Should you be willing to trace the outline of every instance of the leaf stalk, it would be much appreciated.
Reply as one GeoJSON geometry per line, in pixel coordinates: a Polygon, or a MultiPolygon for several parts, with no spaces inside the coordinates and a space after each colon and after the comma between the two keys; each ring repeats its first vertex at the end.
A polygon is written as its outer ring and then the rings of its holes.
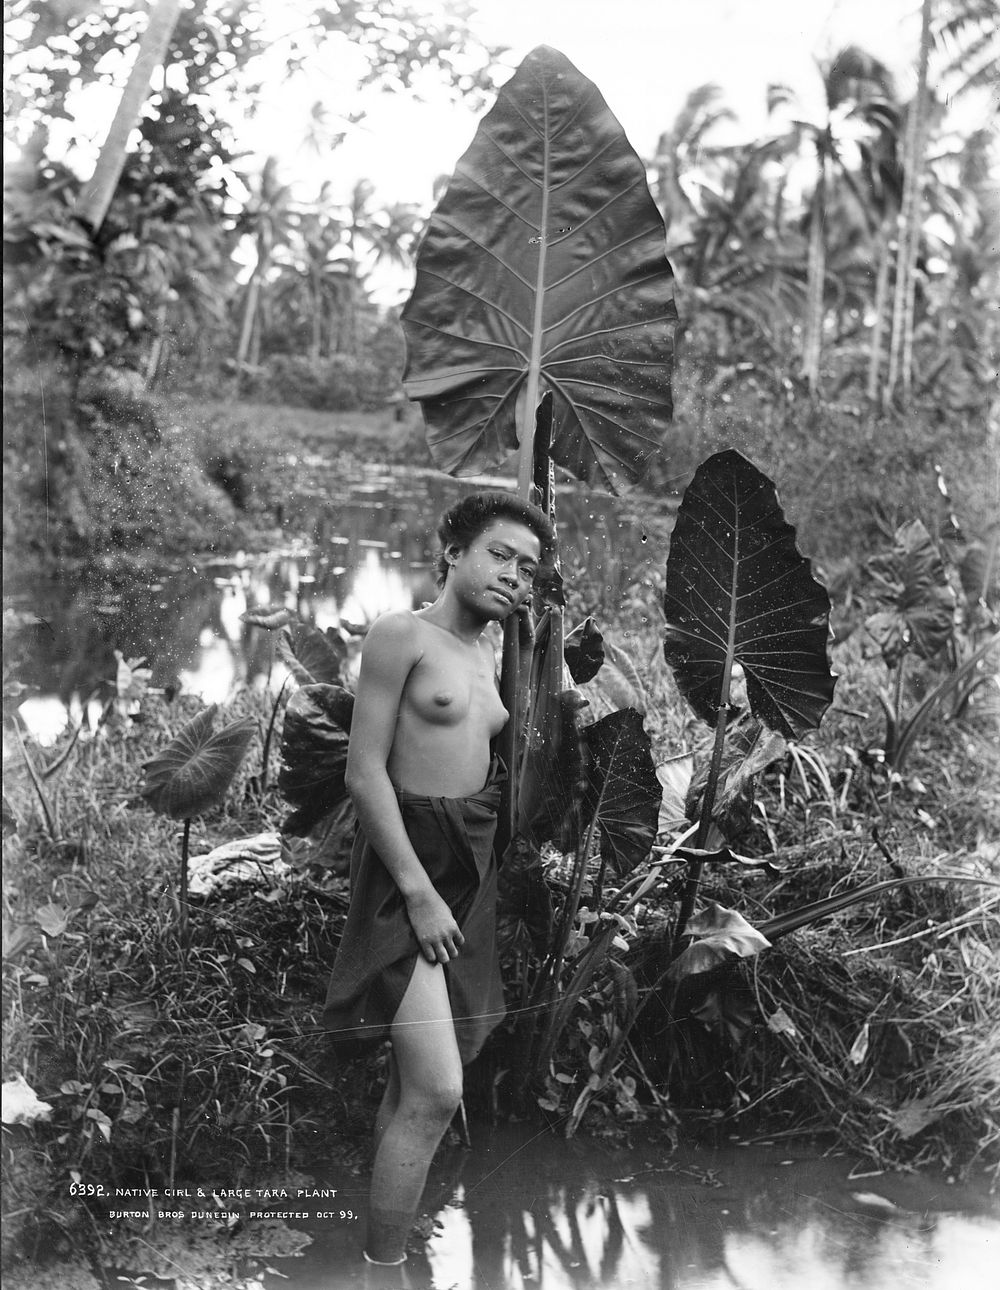
{"type": "MultiPolygon", "coordinates": [[[[722,764],[726,733],[731,706],[729,699],[732,660],[731,655],[727,657],[723,680],[723,699],[719,706],[712,756],[702,803],[694,846],[702,850],[706,848],[722,764]]],[[[692,914],[702,872],[702,860],[691,860],[688,866],[688,874],[681,900],[672,948],[672,957],[676,957],[679,952],[687,924],[692,914]]]]}

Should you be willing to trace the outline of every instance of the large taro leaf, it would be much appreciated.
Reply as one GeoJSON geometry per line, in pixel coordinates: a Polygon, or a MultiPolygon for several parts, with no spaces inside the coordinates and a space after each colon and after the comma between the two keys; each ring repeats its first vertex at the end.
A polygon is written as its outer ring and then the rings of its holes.
{"type": "Polygon", "coordinates": [[[282,832],[295,836],[306,836],[347,798],[345,782],[348,744],[354,697],[342,687],[328,684],[305,685],[293,695],[286,709],[281,743],[282,767],[278,782],[279,791],[295,809],[282,824],[282,832]]]}
{"type": "Polygon", "coordinates": [[[323,683],[338,686],[344,682],[343,669],[347,656],[346,644],[340,634],[332,627],[322,631],[297,620],[284,626],[278,638],[278,654],[301,686],[323,683]]]}
{"type": "Polygon", "coordinates": [[[431,218],[418,255],[416,285],[402,315],[408,350],[404,384],[409,397],[422,403],[432,458],[441,469],[456,475],[476,474],[499,464],[518,446],[518,423],[528,426],[535,410],[516,406],[551,389],[555,400],[552,459],[582,480],[618,491],[635,480],[663,437],[672,414],[670,383],[676,310],[672,299],[672,274],[663,252],[663,223],[647,187],[645,168],[596,87],[556,50],[540,46],[526,57],[485,118],[431,218]]]}
{"type": "Polygon", "coordinates": [[[599,672],[605,660],[604,640],[592,617],[588,617],[567,635],[564,644],[564,657],[573,682],[578,685],[588,682],[599,672]]]}
{"type": "Polygon", "coordinates": [[[889,553],[872,557],[867,563],[876,583],[876,592],[882,608],[866,620],[865,629],[876,642],[888,667],[895,667],[910,649],[923,659],[933,658],[949,640],[954,628],[955,596],[938,549],[921,521],[915,520],[899,527],[894,536],[894,546],[889,553]]]}
{"type": "Polygon", "coordinates": [[[255,722],[248,720],[235,721],[212,733],[218,705],[212,705],[193,719],[158,753],[143,765],[144,779],[140,794],[155,811],[176,820],[190,819],[220,804],[247,751],[250,741],[256,732],[255,722]]]}
{"type": "Polygon", "coordinates": [[[648,856],[655,837],[662,792],[651,754],[650,739],[644,728],[641,714],[633,709],[625,709],[607,715],[582,730],[587,756],[587,784],[584,794],[584,828],[595,812],[600,832],[601,855],[619,875],[625,875],[648,856]]]}
{"type": "Polygon", "coordinates": [[[563,643],[561,610],[551,606],[542,617],[535,634],[530,680],[532,700],[525,744],[521,757],[518,794],[518,832],[536,845],[551,840],[562,846],[574,804],[579,799],[582,775],[582,753],[577,723],[577,713],[583,701],[578,691],[562,689],[563,671],[561,649],[563,643]]]}
{"type": "Polygon", "coordinates": [[[672,536],[666,573],[664,653],[680,688],[698,716],[714,727],[722,703],[728,703],[733,665],[742,665],[751,711],[771,729],[791,739],[818,725],[833,696],[834,680],[827,659],[829,601],[825,590],[812,576],[809,563],[795,548],[794,531],[782,515],[773,483],[738,452],[727,449],[701,464],[684,496],[672,536]]]}

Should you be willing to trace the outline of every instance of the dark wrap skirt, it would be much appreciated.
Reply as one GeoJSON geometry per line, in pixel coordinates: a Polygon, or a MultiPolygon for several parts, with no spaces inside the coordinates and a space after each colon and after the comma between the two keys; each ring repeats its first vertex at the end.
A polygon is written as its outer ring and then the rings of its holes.
{"type": "MultiPolygon", "coordinates": [[[[406,833],[438,893],[448,904],[466,940],[457,957],[444,966],[460,1056],[464,1065],[472,1060],[505,1013],[496,946],[496,909],[497,875],[493,844],[504,770],[495,758],[486,785],[478,793],[462,798],[432,797],[396,790],[406,833]]],[[[350,871],[351,904],[329,983],[323,1015],[324,1026],[338,1050],[346,1056],[363,1054],[390,1037],[390,1027],[411,979],[419,949],[398,888],[359,825],[352,851],[350,871]]]]}

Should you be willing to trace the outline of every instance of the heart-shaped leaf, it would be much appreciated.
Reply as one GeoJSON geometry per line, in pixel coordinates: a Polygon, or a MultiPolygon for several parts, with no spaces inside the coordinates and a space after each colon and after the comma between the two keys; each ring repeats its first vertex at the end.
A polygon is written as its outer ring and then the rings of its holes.
{"type": "Polygon", "coordinates": [[[116,662],[116,676],[115,680],[116,694],[120,707],[123,711],[129,703],[140,701],[145,695],[151,676],[151,669],[143,666],[145,658],[134,658],[126,660],[122,652],[116,649],[114,655],[116,662]]]}
{"type": "Polygon", "coordinates": [[[605,657],[603,636],[590,616],[566,635],[564,646],[564,657],[573,682],[578,685],[588,682],[595,676],[603,664],[605,657]]]}
{"type": "Polygon", "coordinates": [[[278,638],[277,653],[301,686],[327,684],[340,687],[344,680],[343,669],[347,656],[346,644],[334,627],[322,631],[299,621],[286,625],[278,638]]]}
{"type": "Polygon", "coordinates": [[[877,594],[883,608],[866,619],[865,629],[876,642],[888,667],[895,667],[909,649],[924,659],[933,658],[949,640],[954,629],[955,596],[938,549],[921,521],[915,520],[897,528],[891,552],[873,557],[867,563],[876,583],[877,594]]]}
{"type": "Polygon", "coordinates": [[[825,590],[812,576],[809,561],[796,550],[793,527],[784,519],[772,482],[739,453],[727,449],[701,464],[684,496],[672,536],[666,574],[664,652],[680,688],[699,717],[715,727],[721,705],[728,704],[734,663],[742,665],[751,711],[771,729],[791,738],[817,726],[832,698],[834,682],[827,659],[829,600],[825,590]]]}
{"type": "Polygon", "coordinates": [[[641,714],[633,709],[625,709],[608,715],[581,730],[587,751],[587,786],[584,796],[584,820],[589,820],[596,812],[600,833],[601,855],[619,875],[625,875],[648,856],[655,836],[662,792],[651,754],[650,739],[644,728],[641,714]]]}
{"type": "Polygon", "coordinates": [[[596,87],[557,50],[540,46],[526,57],[482,122],[431,218],[418,255],[416,286],[401,316],[409,348],[404,383],[409,397],[422,403],[432,457],[439,468],[455,475],[476,474],[501,463],[516,447],[535,410],[516,406],[529,392],[554,394],[553,460],[584,481],[617,491],[639,478],[645,461],[658,449],[672,415],[670,380],[676,315],[662,221],[647,186],[645,168],[596,87]]]}
{"type": "Polygon", "coordinates": [[[277,609],[264,608],[252,610],[248,610],[241,615],[242,620],[246,622],[248,626],[254,626],[270,631],[277,630],[297,621],[297,615],[291,610],[284,607],[277,609]]]}
{"type": "Polygon", "coordinates": [[[232,722],[213,734],[217,705],[211,705],[187,724],[166,747],[143,766],[144,780],[141,795],[156,812],[177,820],[192,818],[220,804],[245,755],[256,730],[256,724],[248,719],[232,722]]]}
{"type": "Polygon", "coordinates": [[[345,780],[348,744],[354,696],[338,685],[318,684],[305,686],[292,696],[286,710],[281,744],[282,766],[278,782],[279,791],[296,810],[283,822],[282,832],[296,836],[306,836],[322,820],[347,799],[345,780]]]}
{"type": "Polygon", "coordinates": [[[690,919],[685,930],[695,938],[672,963],[667,976],[676,981],[704,972],[734,957],[750,957],[769,947],[771,943],[737,911],[728,909],[715,902],[710,902],[705,910],[690,919]]]}
{"type": "Polygon", "coordinates": [[[61,903],[48,903],[36,909],[34,916],[37,923],[44,933],[52,938],[61,935],[66,931],[74,911],[61,903]]]}
{"type": "MultiPolygon", "coordinates": [[[[750,826],[755,798],[755,779],[758,774],[787,754],[787,743],[785,738],[748,716],[727,729],[718,785],[712,807],[712,820],[724,837],[735,838],[750,826]]],[[[707,757],[699,763],[690,785],[686,805],[686,816],[693,821],[699,817],[710,768],[707,757]]]]}
{"type": "Polygon", "coordinates": [[[579,798],[582,785],[582,752],[576,717],[583,700],[576,690],[563,690],[561,610],[551,606],[541,618],[535,633],[530,679],[532,699],[525,746],[522,754],[518,798],[518,832],[537,845],[550,840],[562,847],[572,807],[579,798]]]}

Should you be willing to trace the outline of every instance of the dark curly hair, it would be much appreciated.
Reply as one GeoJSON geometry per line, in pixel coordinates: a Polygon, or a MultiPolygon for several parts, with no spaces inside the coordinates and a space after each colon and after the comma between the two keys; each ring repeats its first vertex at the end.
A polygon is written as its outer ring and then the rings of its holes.
{"type": "Polygon", "coordinates": [[[541,558],[544,563],[553,553],[555,536],[552,524],[539,508],[509,493],[491,491],[471,494],[445,512],[440,519],[437,530],[440,547],[436,560],[436,580],[439,587],[444,585],[449,566],[446,556],[447,547],[456,547],[463,551],[496,519],[508,519],[524,525],[538,537],[541,547],[541,558]]]}

